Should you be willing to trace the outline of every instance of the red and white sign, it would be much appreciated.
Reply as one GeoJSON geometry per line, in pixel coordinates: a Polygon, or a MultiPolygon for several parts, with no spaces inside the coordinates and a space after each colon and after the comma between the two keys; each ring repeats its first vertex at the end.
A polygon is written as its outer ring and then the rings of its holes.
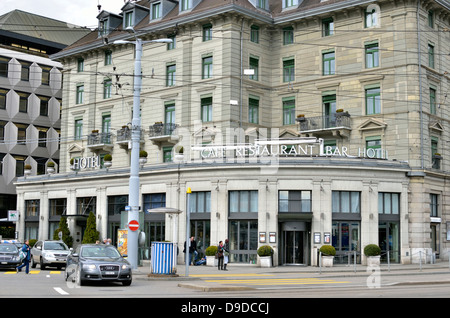
{"type": "Polygon", "coordinates": [[[129,222],[128,227],[131,231],[135,231],[139,229],[139,225],[138,221],[134,220],[133,220],[129,222]]]}

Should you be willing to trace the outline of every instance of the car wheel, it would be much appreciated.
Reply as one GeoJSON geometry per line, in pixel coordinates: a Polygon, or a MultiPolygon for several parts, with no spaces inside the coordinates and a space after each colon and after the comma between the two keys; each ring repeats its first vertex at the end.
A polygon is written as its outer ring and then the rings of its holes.
{"type": "Polygon", "coordinates": [[[31,266],[32,268],[36,268],[36,264],[37,265],[35,261],[34,260],[33,256],[31,256],[31,266]]]}
{"type": "Polygon", "coordinates": [[[81,278],[81,268],[79,267],[77,268],[76,279],[76,283],[78,286],[82,286],[84,283],[82,279],[81,278]]]}
{"type": "Polygon", "coordinates": [[[40,268],[41,270],[45,269],[46,266],[44,265],[43,260],[44,259],[40,258],[40,268]]]}

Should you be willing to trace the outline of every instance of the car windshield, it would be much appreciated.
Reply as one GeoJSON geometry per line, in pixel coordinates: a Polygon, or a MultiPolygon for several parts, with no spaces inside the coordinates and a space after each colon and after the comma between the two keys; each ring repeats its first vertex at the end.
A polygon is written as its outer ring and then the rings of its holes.
{"type": "Polygon", "coordinates": [[[98,245],[100,246],[89,246],[83,247],[81,251],[81,255],[82,257],[103,258],[116,258],[121,256],[114,246],[104,246],[98,245]]]}
{"type": "Polygon", "coordinates": [[[0,244],[0,253],[14,253],[18,251],[17,247],[13,244],[0,244]]]}
{"type": "Polygon", "coordinates": [[[44,245],[44,249],[47,250],[68,250],[67,246],[64,243],[60,242],[45,242],[44,245]]]}

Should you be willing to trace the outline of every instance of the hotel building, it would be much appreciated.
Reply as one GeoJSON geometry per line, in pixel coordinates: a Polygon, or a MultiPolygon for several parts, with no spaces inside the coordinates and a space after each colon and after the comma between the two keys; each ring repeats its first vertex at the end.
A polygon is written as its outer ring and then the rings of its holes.
{"type": "Polygon", "coordinates": [[[446,1],[234,0],[127,1],[119,13],[98,12],[99,29],[51,57],[64,66],[59,174],[21,178],[17,182],[19,221],[16,227],[22,240],[30,227],[38,228],[36,239],[51,238],[60,217],[66,216],[75,244],[81,243],[88,213],[93,212],[102,238],[108,237],[117,242],[117,230],[126,227],[130,169],[130,140],[134,79],[134,44],[114,44],[118,40],[172,38],[172,44],[145,43],[142,57],[141,118],[141,149],[149,154],[140,167],[140,230],[146,234],[139,251],[141,259],[148,259],[151,242],[166,240],[178,243],[180,263],[186,234],[186,209],[190,211],[190,234],[195,237],[200,252],[229,238],[232,262],[257,263],[256,251],[261,244],[274,247],[274,265],[300,264],[317,265],[318,250],[322,244],[332,244],[337,250],[336,262],[366,262],[362,251],[367,244],[378,244],[383,251],[382,259],[404,264],[424,260],[447,259],[449,216],[450,123],[449,96],[450,4],[446,1]],[[181,210],[180,215],[148,212],[157,206],[181,210]],[[107,165],[103,157],[109,153],[112,157],[112,166],[107,165]],[[192,190],[187,208],[187,188],[192,190]]]}

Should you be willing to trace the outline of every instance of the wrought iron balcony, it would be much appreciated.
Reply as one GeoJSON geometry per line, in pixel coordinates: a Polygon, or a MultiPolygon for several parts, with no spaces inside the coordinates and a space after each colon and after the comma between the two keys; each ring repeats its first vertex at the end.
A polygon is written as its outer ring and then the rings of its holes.
{"type": "MultiPolygon", "coordinates": [[[[130,143],[131,141],[131,129],[127,126],[125,126],[118,130],[117,129],[116,138],[116,144],[117,144],[121,147],[126,149],[131,147],[130,143]]],[[[145,130],[141,129],[140,138],[140,142],[144,144],[144,131],[145,130]]]]}
{"type": "Polygon", "coordinates": [[[299,117],[295,120],[298,121],[300,125],[300,133],[303,134],[317,134],[315,135],[330,133],[334,135],[338,133],[343,136],[347,136],[349,131],[351,130],[351,119],[349,113],[339,113],[331,115],[326,116],[306,117],[299,117]]]}
{"type": "Polygon", "coordinates": [[[149,136],[151,140],[165,139],[170,138],[173,132],[179,125],[173,123],[169,123],[163,124],[165,123],[156,123],[153,125],[149,126],[149,136]]]}
{"type": "Polygon", "coordinates": [[[110,132],[104,133],[92,132],[88,137],[87,147],[91,149],[92,150],[100,150],[100,149],[104,150],[108,150],[113,147],[112,142],[112,135],[110,132]]]}

